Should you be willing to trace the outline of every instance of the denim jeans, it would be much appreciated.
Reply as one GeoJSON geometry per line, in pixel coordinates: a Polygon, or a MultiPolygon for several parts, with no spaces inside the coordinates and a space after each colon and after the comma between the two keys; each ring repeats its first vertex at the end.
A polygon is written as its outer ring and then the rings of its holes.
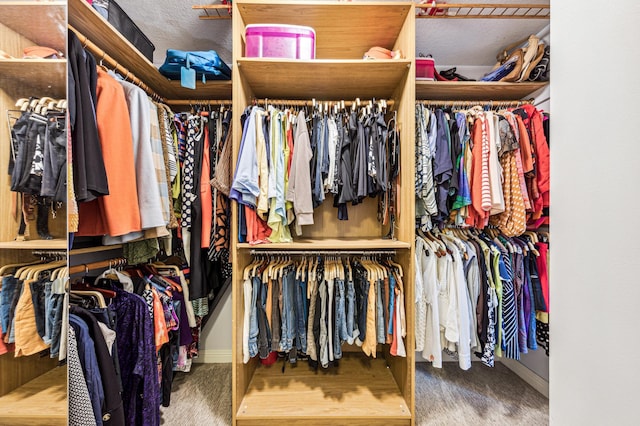
{"type": "Polygon", "coordinates": [[[296,325],[297,323],[295,303],[296,297],[295,272],[294,270],[289,270],[282,276],[282,313],[281,328],[280,351],[289,352],[293,347],[293,340],[296,333],[296,325]]]}
{"type": "Polygon", "coordinates": [[[305,353],[307,350],[307,320],[308,316],[307,293],[307,283],[302,280],[296,280],[296,320],[297,318],[295,334],[296,344],[297,349],[305,353]]]}
{"type": "Polygon", "coordinates": [[[349,280],[346,284],[347,284],[346,298],[346,340],[349,345],[353,344],[356,337],[358,337],[359,333],[357,326],[356,315],[356,305],[355,288],[353,280],[349,280]]]}
{"type": "Polygon", "coordinates": [[[389,277],[389,291],[390,295],[389,299],[389,320],[387,334],[393,335],[394,314],[395,294],[395,279],[392,274],[389,277]]]}
{"type": "Polygon", "coordinates": [[[10,275],[2,278],[2,290],[0,293],[0,316],[2,331],[6,333],[9,327],[10,321],[10,311],[11,305],[15,291],[17,287],[18,281],[14,276],[10,275]]]}
{"type": "Polygon", "coordinates": [[[257,311],[257,298],[260,291],[261,283],[259,277],[253,277],[253,286],[250,319],[249,339],[248,341],[249,355],[251,358],[258,354],[258,335],[259,333],[257,311]]]}
{"type": "Polygon", "coordinates": [[[10,327],[8,343],[15,343],[15,314],[17,305],[23,291],[23,281],[19,281],[14,292],[10,307],[9,317],[10,327]]]}
{"type": "Polygon", "coordinates": [[[36,328],[39,335],[44,341],[45,331],[45,295],[44,288],[45,280],[38,280],[30,283],[31,294],[33,306],[33,308],[35,315],[36,328]]]}
{"type": "Polygon", "coordinates": [[[44,287],[45,319],[45,334],[43,339],[46,344],[51,344],[51,338],[53,330],[53,326],[55,315],[52,309],[52,295],[51,291],[52,287],[52,282],[48,281],[44,283],[44,287]]]}
{"type": "Polygon", "coordinates": [[[60,348],[62,324],[63,312],[65,308],[64,304],[65,294],[53,294],[52,299],[51,308],[53,312],[53,317],[51,341],[50,352],[50,357],[55,358],[58,356],[60,348]]]}
{"type": "Polygon", "coordinates": [[[385,326],[384,321],[383,290],[383,286],[384,284],[383,280],[377,280],[375,284],[376,292],[376,331],[377,343],[381,343],[384,344],[386,340],[385,326]]]}
{"type": "Polygon", "coordinates": [[[343,280],[337,279],[335,281],[335,332],[333,338],[333,344],[334,358],[339,359],[342,357],[341,344],[348,339],[346,318],[345,313],[345,284],[343,280]]]}

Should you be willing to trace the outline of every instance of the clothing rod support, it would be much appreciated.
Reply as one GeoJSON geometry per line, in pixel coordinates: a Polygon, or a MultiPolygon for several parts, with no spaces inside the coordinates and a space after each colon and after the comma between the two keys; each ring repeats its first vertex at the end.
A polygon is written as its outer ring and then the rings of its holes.
{"type": "Polygon", "coordinates": [[[227,106],[232,106],[233,102],[230,100],[168,100],[166,103],[170,105],[181,106],[218,106],[222,105],[227,106]]]}

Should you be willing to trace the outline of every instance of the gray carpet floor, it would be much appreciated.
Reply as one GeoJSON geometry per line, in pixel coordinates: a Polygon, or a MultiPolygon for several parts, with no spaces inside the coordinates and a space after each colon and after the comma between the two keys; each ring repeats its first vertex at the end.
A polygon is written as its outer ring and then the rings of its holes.
{"type": "MultiPolygon", "coordinates": [[[[443,370],[435,369],[426,363],[416,363],[416,425],[468,425],[472,426],[495,425],[549,425],[549,407],[548,400],[507,368],[498,362],[493,369],[476,362],[469,371],[461,371],[455,363],[445,363],[443,370]]],[[[215,425],[225,426],[231,424],[231,364],[195,364],[189,374],[179,373],[174,381],[170,407],[162,408],[162,425],[215,425]]]]}

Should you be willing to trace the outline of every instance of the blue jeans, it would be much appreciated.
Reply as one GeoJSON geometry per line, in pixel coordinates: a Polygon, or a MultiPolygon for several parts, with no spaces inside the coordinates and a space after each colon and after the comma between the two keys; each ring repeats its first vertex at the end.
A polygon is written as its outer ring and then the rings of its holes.
{"type": "Polygon", "coordinates": [[[50,352],[50,357],[54,358],[58,357],[60,348],[61,338],[62,322],[63,310],[65,309],[64,302],[65,294],[52,294],[52,300],[51,307],[53,314],[52,330],[50,352]]]}
{"type": "Polygon", "coordinates": [[[51,339],[52,335],[55,316],[52,306],[53,301],[52,296],[51,290],[52,286],[52,282],[49,281],[44,284],[45,308],[45,335],[43,339],[46,344],[51,344],[51,339]]]}
{"type": "Polygon", "coordinates": [[[347,330],[347,326],[345,308],[345,284],[343,280],[336,279],[334,292],[335,294],[335,330],[333,338],[334,349],[334,358],[339,359],[342,357],[341,344],[348,339],[347,330]]]}
{"type": "Polygon", "coordinates": [[[346,303],[346,340],[348,344],[353,344],[356,337],[358,337],[359,333],[357,326],[356,316],[355,307],[356,309],[355,290],[354,283],[351,279],[347,282],[346,303]]]}
{"type": "Polygon", "coordinates": [[[394,308],[395,292],[394,293],[395,287],[395,279],[393,275],[389,275],[389,318],[387,334],[393,335],[394,308]]]}
{"type": "Polygon", "coordinates": [[[10,309],[14,294],[17,286],[18,280],[14,276],[10,275],[2,278],[2,290],[0,293],[0,316],[1,324],[3,332],[7,332],[9,326],[10,314],[10,309]]]}
{"type": "Polygon", "coordinates": [[[258,354],[258,343],[257,343],[259,331],[258,327],[257,310],[257,306],[256,306],[258,294],[260,291],[261,283],[259,277],[253,277],[252,304],[251,302],[250,324],[248,345],[249,351],[249,355],[251,358],[258,354]]]}
{"type": "Polygon", "coordinates": [[[281,329],[280,350],[284,352],[289,352],[293,347],[293,340],[296,333],[297,325],[296,311],[295,307],[296,295],[295,274],[295,270],[289,270],[282,276],[282,295],[283,305],[282,310],[283,316],[281,322],[281,329]]]}
{"type": "Polygon", "coordinates": [[[307,297],[307,282],[300,280],[296,280],[296,325],[295,336],[297,349],[305,353],[307,350],[307,339],[306,341],[308,312],[307,297]]]}
{"type": "Polygon", "coordinates": [[[30,283],[31,294],[34,313],[35,313],[35,318],[36,328],[39,336],[44,339],[45,333],[45,295],[44,288],[45,280],[38,280],[30,283]]]}
{"type": "Polygon", "coordinates": [[[376,329],[377,343],[381,343],[384,344],[386,340],[384,317],[383,294],[383,280],[379,280],[375,282],[376,294],[376,329]]]}
{"type": "Polygon", "coordinates": [[[10,312],[9,317],[11,325],[10,326],[10,330],[9,334],[8,343],[15,343],[15,313],[18,302],[22,294],[24,287],[21,280],[19,281],[16,289],[14,292],[13,298],[11,302],[10,312]]]}

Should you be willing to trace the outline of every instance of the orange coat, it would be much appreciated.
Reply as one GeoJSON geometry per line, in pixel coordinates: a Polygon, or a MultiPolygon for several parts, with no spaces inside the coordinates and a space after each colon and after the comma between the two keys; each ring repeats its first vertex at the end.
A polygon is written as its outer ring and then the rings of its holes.
{"type": "Polygon", "coordinates": [[[122,86],[102,69],[98,68],[96,117],[98,125],[98,130],[109,188],[109,195],[104,196],[90,202],[79,204],[79,213],[80,221],[77,235],[84,236],[98,236],[103,235],[118,236],[141,230],[140,216],[136,183],[132,136],[129,113],[122,86]]]}

